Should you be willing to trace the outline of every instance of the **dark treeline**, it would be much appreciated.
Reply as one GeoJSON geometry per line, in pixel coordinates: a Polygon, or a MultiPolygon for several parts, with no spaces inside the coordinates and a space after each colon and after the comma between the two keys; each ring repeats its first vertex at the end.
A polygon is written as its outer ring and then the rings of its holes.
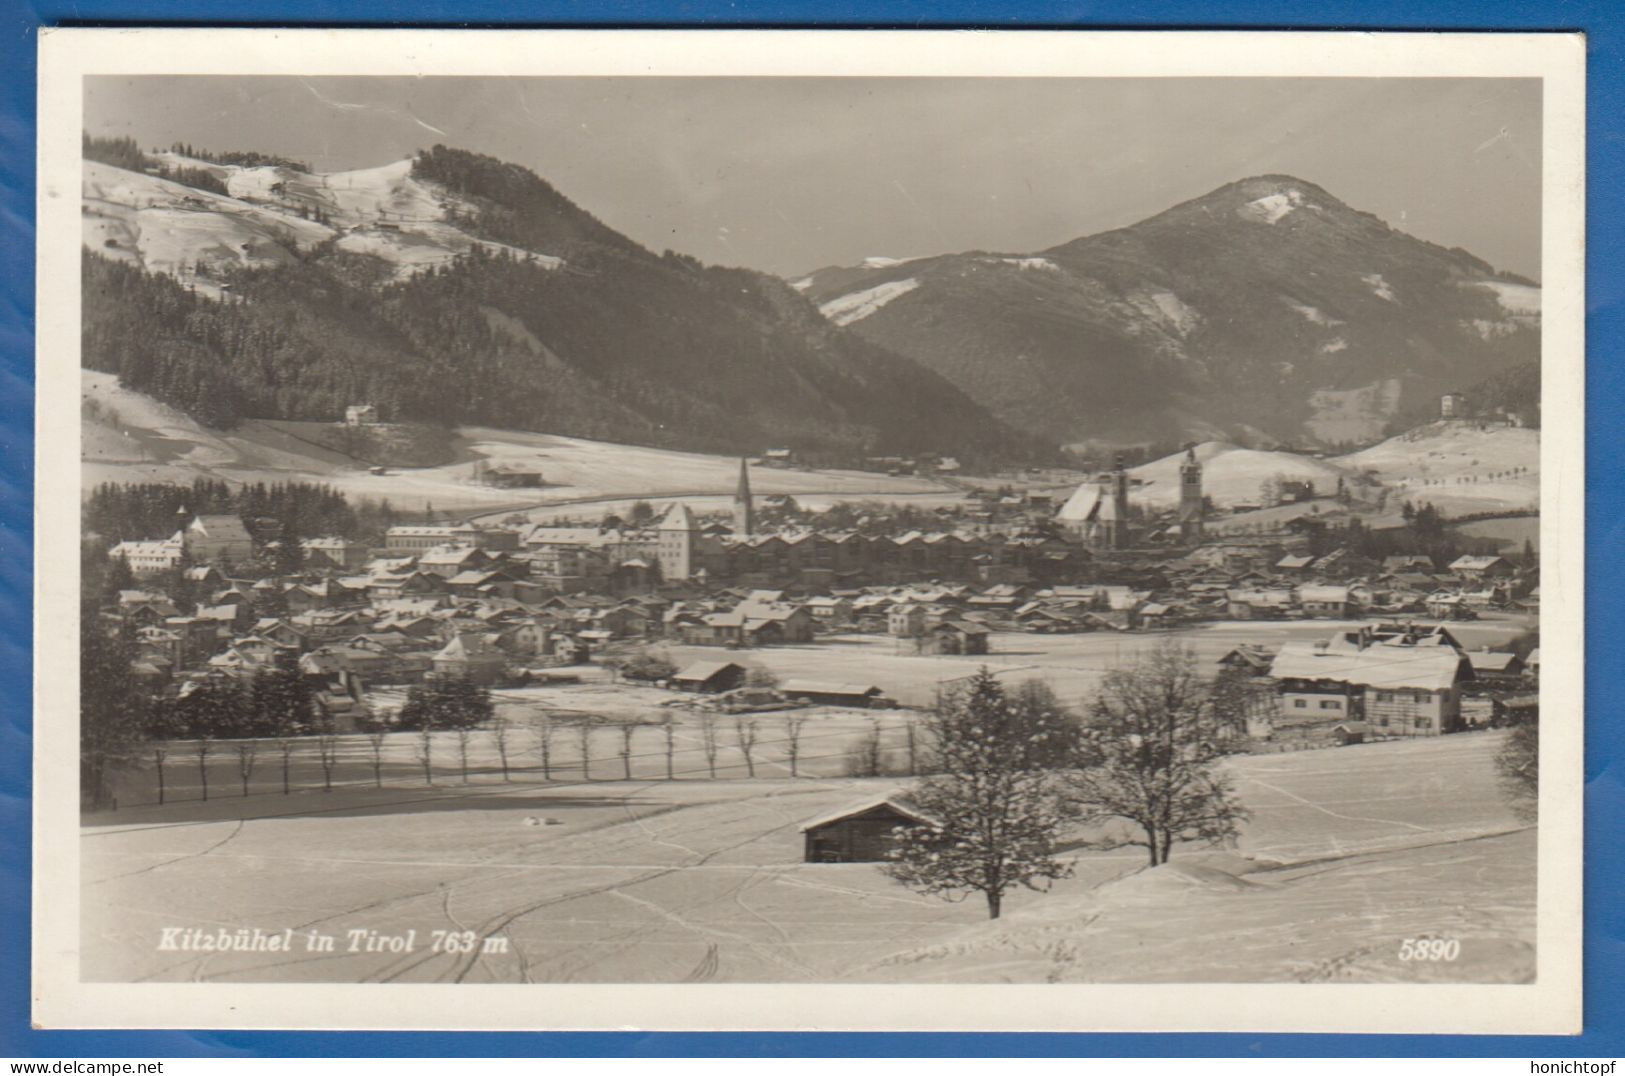
{"type": "Polygon", "coordinates": [[[1469,409],[1474,412],[1502,409],[1522,415],[1525,425],[1539,429],[1541,410],[1541,367],[1538,361],[1520,363],[1508,368],[1475,385],[1467,391],[1469,409]]]}
{"type": "Polygon", "coordinates": [[[1460,521],[1443,517],[1431,503],[1423,503],[1418,507],[1407,502],[1402,510],[1406,526],[1379,530],[1366,529],[1358,517],[1351,518],[1343,528],[1325,528],[1309,533],[1309,551],[1317,557],[1342,546],[1360,556],[1379,561],[1389,556],[1422,554],[1429,557],[1437,568],[1444,568],[1461,555],[1487,555],[1499,552],[1500,543],[1497,539],[1471,537],[1453,529],[1453,524],[1460,521]]]}
{"type": "Polygon", "coordinates": [[[471,423],[694,450],[754,452],[776,444],[802,449],[821,462],[851,462],[866,454],[951,452],[969,466],[988,459],[1044,458],[1047,448],[1001,426],[938,376],[827,325],[813,308],[780,281],[739,270],[691,270],[675,260],[598,248],[574,270],[548,268],[518,255],[478,252],[403,282],[377,288],[358,282],[353,258],[304,261],[230,274],[231,294],[222,301],[199,295],[174,280],[86,251],[84,269],[83,362],[220,429],[247,417],[333,421],[356,401],[369,401],[394,420],[447,425],[471,423]]]}
{"type": "Polygon", "coordinates": [[[437,184],[477,207],[476,213],[452,211],[452,222],[481,237],[531,250],[567,256],[584,243],[645,254],[639,245],[610,229],[528,169],[481,154],[436,145],[414,157],[412,169],[414,177],[437,184]]]}
{"type": "Polygon", "coordinates": [[[229,193],[223,180],[207,169],[185,166],[172,168],[145,154],[131,137],[100,139],[86,134],[82,137],[82,151],[85,158],[128,170],[147,172],[183,185],[224,195],[229,193]]]}
{"type": "MultiPolygon", "coordinates": [[[[797,448],[810,462],[851,464],[864,455],[953,454],[965,465],[1054,458],[1055,447],[1004,426],[938,374],[829,324],[806,298],[776,278],[746,270],[711,267],[679,254],[656,255],[602,224],[530,171],[489,157],[437,146],[415,157],[414,174],[448,192],[444,211],[469,233],[501,243],[392,284],[394,266],[374,257],[339,252],[331,242],[301,251],[286,264],[258,269],[198,267],[211,295],[87,250],[83,336],[85,363],[221,429],[246,417],[332,422],[353,402],[371,402],[392,420],[447,425],[473,423],[693,450],[756,452],[779,446],[797,448]]],[[[86,156],[151,172],[159,169],[132,140],[87,139],[86,156]]],[[[250,163],[246,155],[205,154],[206,159],[250,163]]]]}
{"type": "Polygon", "coordinates": [[[188,486],[165,483],[105,483],[95,488],[83,506],[84,529],[111,541],[167,537],[182,525],[181,508],[195,514],[227,514],[239,516],[259,541],[337,536],[373,541],[394,522],[395,514],[387,503],[354,505],[330,486],[301,482],[245,484],[233,487],[215,479],[197,478],[188,486]]]}
{"type": "Polygon", "coordinates": [[[176,142],[170,146],[170,151],[178,155],[221,165],[251,168],[273,166],[307,173],[311,170],[308,163],[284,157],[252,151],[212,151],[181,142],[176,142]]]}

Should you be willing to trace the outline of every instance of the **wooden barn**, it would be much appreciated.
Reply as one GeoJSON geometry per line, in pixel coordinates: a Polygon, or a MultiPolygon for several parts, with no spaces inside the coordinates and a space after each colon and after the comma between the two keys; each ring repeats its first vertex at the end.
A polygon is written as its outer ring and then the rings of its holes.
{"type": "Polygon", "coordinates": [[[809,863],[846,863],[883,861],[893,844],[893,832],[896,828],[930,824],[932,820],[904,801],[894,795],[870,800],[806,822],[800,827],[805,839],[804,860],[809,863]]]}
{"type": "Polygon", "coordinates": [[[810,680],[790,679],[781,683],[778,690],[787,698],[804,700],[819,705],[843,706],[861,708],[877,708],[886,706],[884,691],[878,686],[860,683],[830,683],[810,680]]]}
{"type": "Polygon", "coordinates": [[[745,668],[737,663],[712,661],[700,661],[687,666],[672,677],[672,687],[682,691],[700,693],[718,693],[732,690],[742,685],[746,674],[745,668]]]}

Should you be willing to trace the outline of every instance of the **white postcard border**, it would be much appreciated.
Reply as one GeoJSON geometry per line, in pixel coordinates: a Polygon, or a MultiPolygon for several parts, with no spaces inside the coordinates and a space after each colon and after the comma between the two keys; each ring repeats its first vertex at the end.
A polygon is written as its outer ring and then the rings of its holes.
{"type": "Polygon", "coordinates": [[[1584,430],[1583,326],[1584,40],[1580,35],[1257,32],[532,31],[48,29],[41,32],[39,120],[33,997],[36,1027],[377,1029],[920,1030],[1574,1033],[1580,1029],[1584,430]],[[1543,359],[1542,523],[1543,649],[1537,982],[1530,985],[936,985],[796,984],[584,985],[95,984],[78,981],[79,905],[77,714],[79,225],[80,128],[85,74],[430,75],[1126,77],[1182,76],[1523,77],[1544,79],[1543,359]]]}

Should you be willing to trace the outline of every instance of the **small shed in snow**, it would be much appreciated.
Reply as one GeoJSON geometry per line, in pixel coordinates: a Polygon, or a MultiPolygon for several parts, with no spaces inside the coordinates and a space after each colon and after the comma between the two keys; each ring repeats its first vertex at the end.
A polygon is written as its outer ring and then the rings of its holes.
{"type": "Polygon", "coordinates": [[[894,844],[894,829],[933,824],[933,820],[896,794],[872,799],[808,821],[800,827],[805,839],[804,858],[807,863],[842,863],[883,861],[894,844]]]}

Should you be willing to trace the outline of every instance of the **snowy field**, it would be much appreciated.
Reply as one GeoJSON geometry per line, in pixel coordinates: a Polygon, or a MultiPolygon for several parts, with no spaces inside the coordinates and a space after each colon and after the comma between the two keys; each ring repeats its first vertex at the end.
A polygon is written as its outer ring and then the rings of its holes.
{"type": "MultiPolygon", "coordinates": [[[[636,499],[694,498],[695,505],[728,505],[738,478],[739,458],[617,444],[544,434],[471,427],[458,431],[457,462],[422,468],[391,467],[385,475],[371,475],[366,464],[319,445],[299,442],[279,427],[250,421],[232,432],[209,431],[185,415],[145,395],[120,387],[114,375],[82,370],[82,399],[100,412],[82,423],[82,471],[85,493],[101,482],[189,482],[198,477],[218,478],[230,484],[300,480],[327,483],[351,498],[388,499],[396,508],[488,513],[542,505],[537,520],[573,513],[597,518],[609,507],[629,508],[636,499]],[[474,473],[479,458],[539,466],[548,485],[534,490],[501,489],[477,483],[474,473]]],[[[751,476],[755,494],[791,493],[815,507],[841,500],[902,497],[932,506],[962,500],[961,491],[930,479],[890,476],[869,472],[754,467],[751,476]]]]}
{"type": "MultiPolygon", "coordinates": [[[[1374,480],[1390,491],[1390,503],[1429,501],[1448,514],[1464,514],[1502,508],[1538,507],[1540,463],[1540,431],[1456,421],[1431,423],[1352,454],[1324,459],[1288,452],[1247,449],[1213,440],[1196,446],[1196,456],[1203,465],[1203,491],[1217,506],[1258,502],[1262,485],[1271,478],[1313,482],[1321,496],[1333,494],[1340,476],[1352,484],[1358,478],[1374,480]]],[[[1166,508],[1178,503],[1180,452],[1130,469],[1130,476],[1142,483],[1130,493],[1135,502],[1166,508]]]]}
{"type": "MultiPolygon", "coordinates": [[[[1192,648],[1205,670],[1236,645],[1250,643],[1276,646],[1285,641],[1311,641],[1325,638],[1340,628],[1353,628],[1369,621],[1210,622],[1177,631],[1138,633],[1099,632],[1055,635],[998,632],[992,633],[988,656],[918,656],[893,637],[877,635],[831,635],[812,644],[728,651],[705,647],[663,646],[677,664],[720,657],[767,668],[779,677],[873,683],[905,706],[930,706],[938,687],[969,676],[985,665],[1008,683],[1037,678],[1049,683],[1063,701],[1076,706],[1089,701],[1105,672],[1172,637],[1192,648]]],[[[1495,645],[1507,641],[1533,623],[1522,616],[1449,626],[1465,646],[1495,645]]]]}
{"type": "Polygon", "coordinates": [[[1398,499],[1431,503],[1448,516],[1504,508],[1539,508],[1540,456],[1540,430],[1499,426],[1480,427],[1471,421],[1434,422],[1335,461],[1348,469],[1374,474],[1398,499]]]}
{"type": "Polygon", "coordinates": [[[704,981],[1264,981],[1447,978],[1476,982],[1526,979],[1533,967],[1534,841],[1498,799],[1491,762],[1501,734],[1479,734],[1235,759],[1230,764],[1253,818],[1233,853],[1177,849],[1172,866],[1145,871],[1138,851],[1075,852],[1075,876],[1046,895],[1016,893],[995,925],[977,902],[951,903],[905,891],[870,864],[804,865],[799,823],[897,785],[894,781],[806,778],[554,781],[254,797],[95,817],[81,833],[83,978],[93,981],[699,982],[704,981]],[[209,954],[160,949],[163,927],[291,930],[293,952],[209,954]],[[1460,962],[1422,967],[1397,961],[1400,939],[1425,935],[1459,939],[1460,962]],[[412,952],[366,951],[367,932],[414,937],[412,952]],[[433,951],[435,930],[481,939],[467,954],[433,951]],[[333,951],[306,951],[311,932],[335,938],[333,951]]]}

